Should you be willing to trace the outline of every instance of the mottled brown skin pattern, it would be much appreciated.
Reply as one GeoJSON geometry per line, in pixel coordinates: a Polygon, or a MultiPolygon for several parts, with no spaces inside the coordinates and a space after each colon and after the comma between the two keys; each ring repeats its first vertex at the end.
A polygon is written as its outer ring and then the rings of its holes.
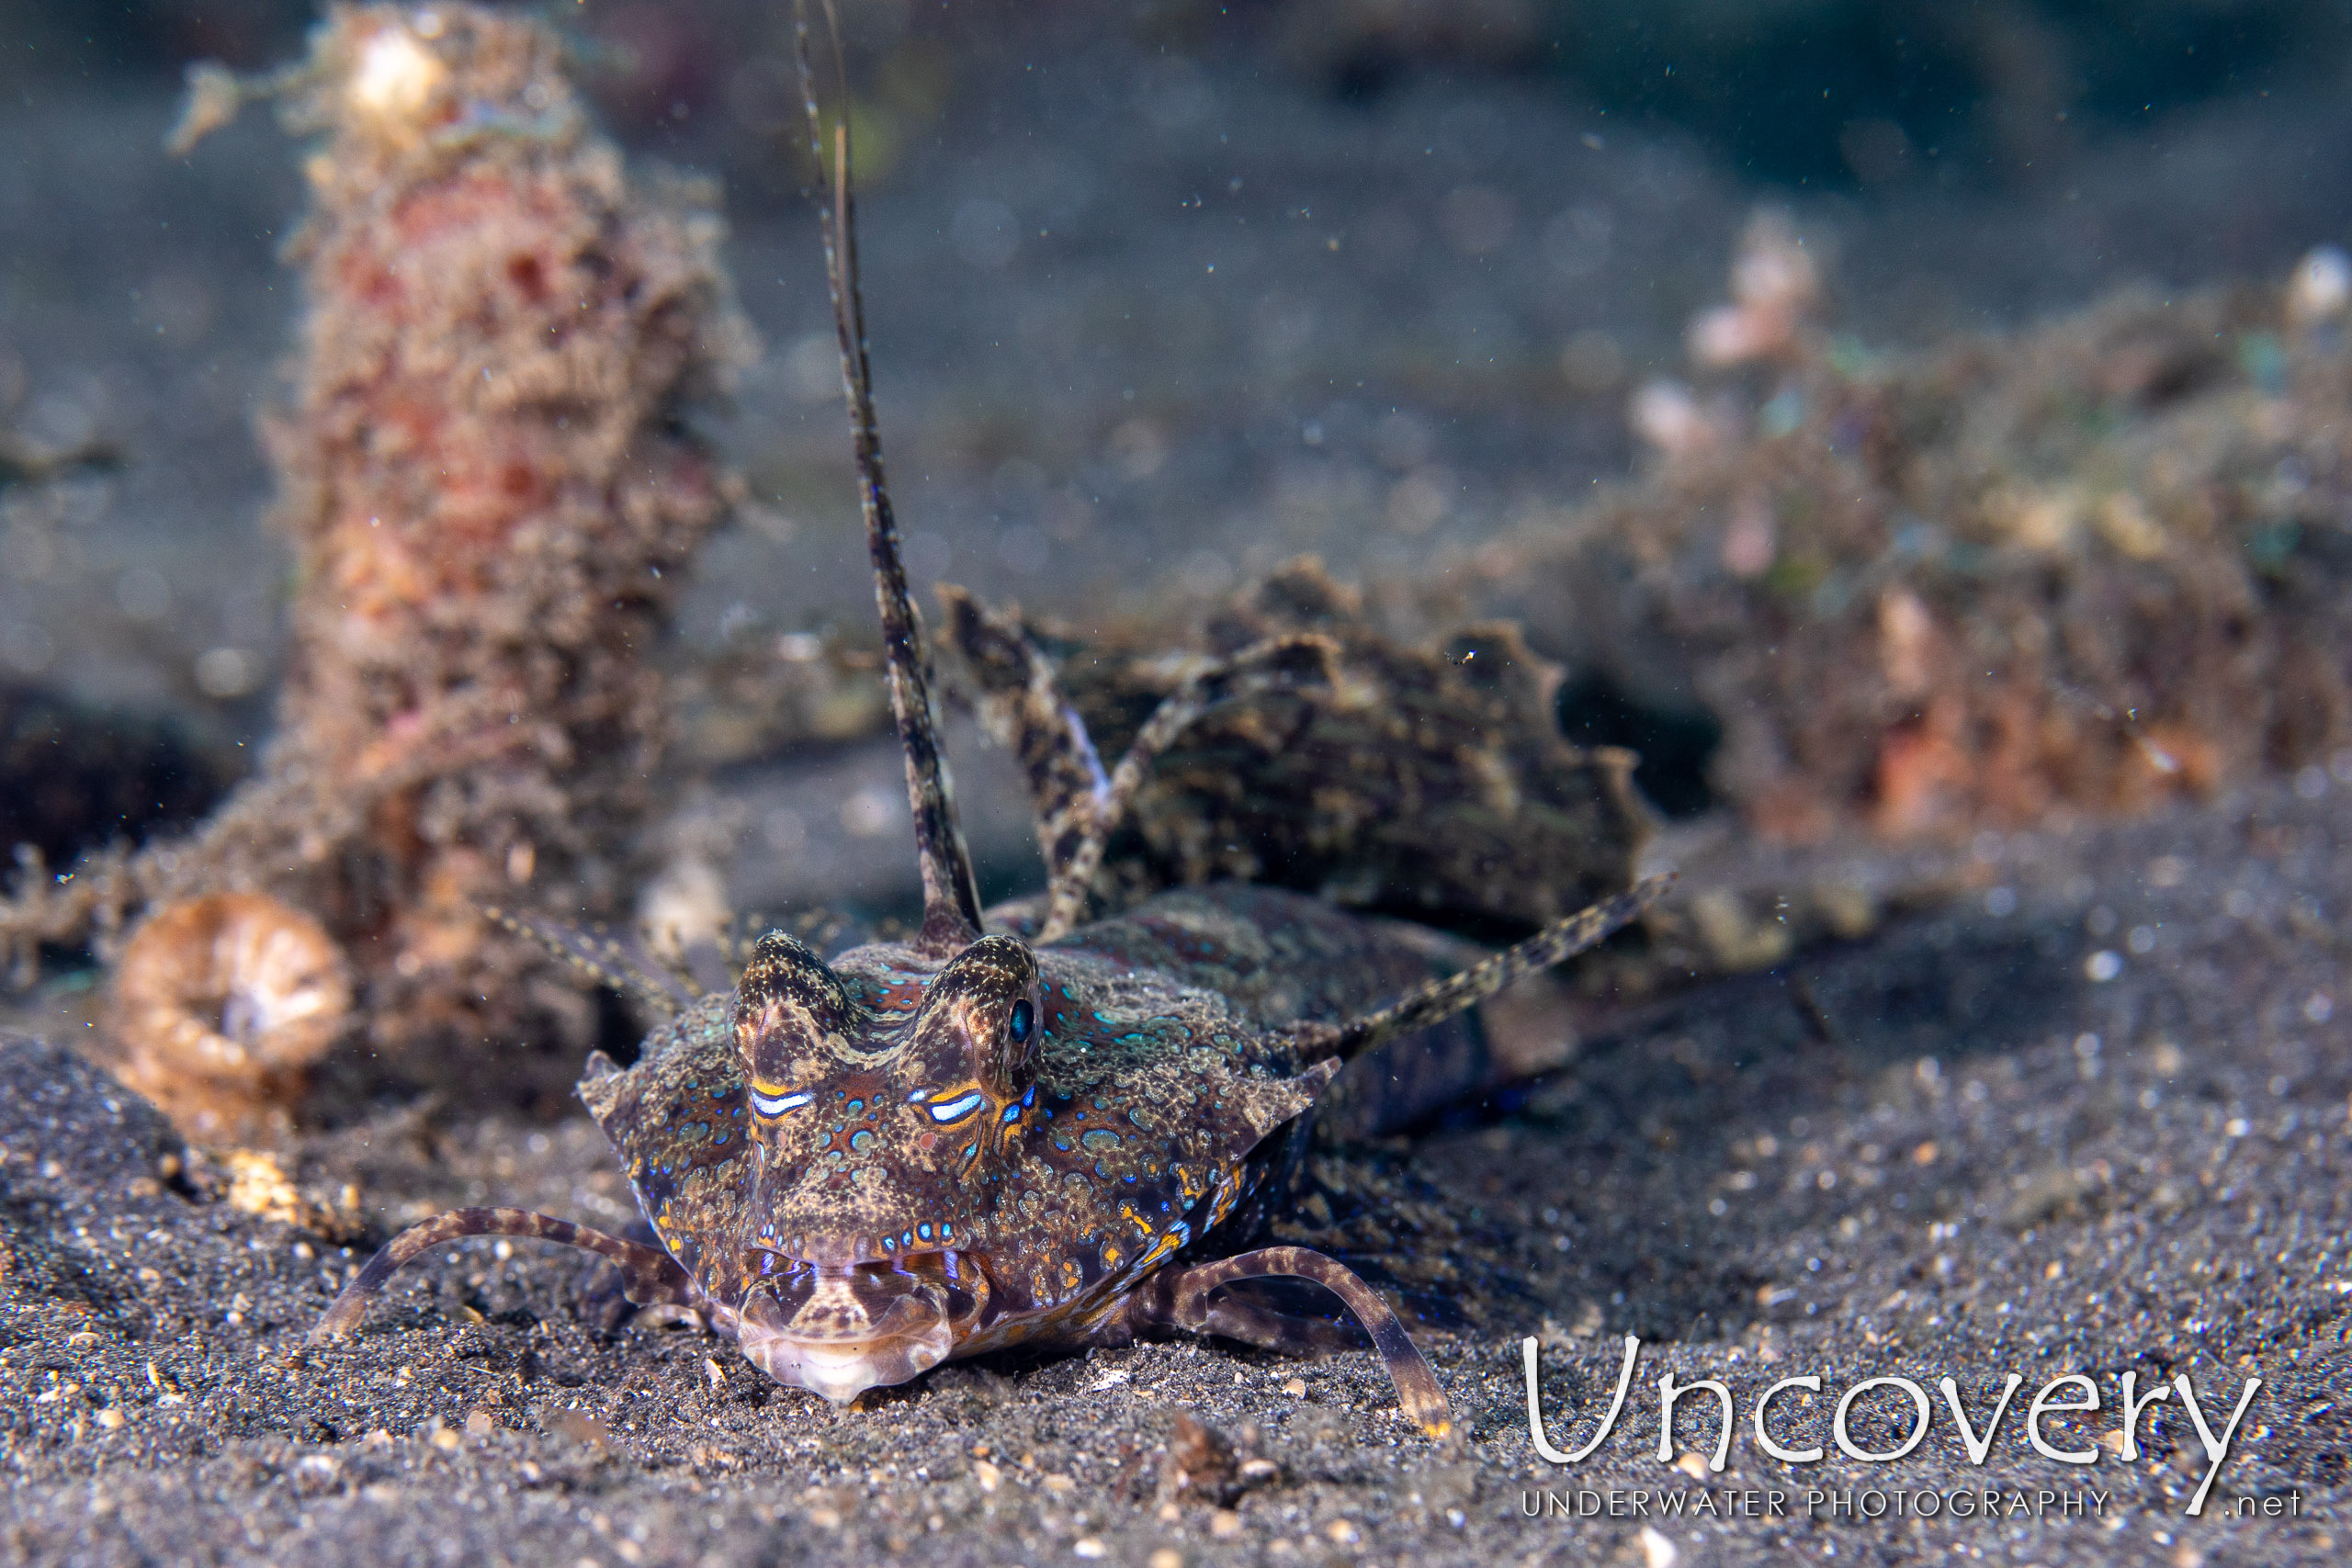
{"type": "MultiPolygon", "coordinates": [[[[1336,1292],[1389,1362],[1406,1414],[1432,1432],[1448,1424],[1444,1395],[1387,1305],[1336,1262],[1294,1247],[1220,1258],[1283,1200],[1315,1102],[1357,1037],[1378,1033],[1376,999],[1488,993],[1495,981],[1476,971],[1436,980],[1424,949],[1396,929],[1279,889],[1229,886],[1167,894],[1034,951],[1011,935],[988,934],[944,961],[906,943],[857,946],[827,962],[781,931],[762,939],[735,993],[695,999],[653,1035],[631,1069],[594,1056],[580,1092],[623,1161],[661,1250],[517,1210],[459,1210],[405,1233],[377,1257],[319,1326],[320,1335],[348,1331],[401,1264],[460,1234],[517,1234],[583,1247],[620,1262],[630,1300],[688,1306],[731,1337],[806,1323],[828,1278],[854,1295],[847,1336],[865,1343],[899,1301],[936,1299],[945,1332],[907,1376],[944,1360],[1017,1345],[1059,1348],[1179,1327],[1296,1351],[1328,1347],[1330,1326],[1214,1293],[1228,1283],[1273,1272],[1311,1280],[1336,1292]],[[1031,1042],[1017,1046],[1004,1026],[1012,1007],[1031,1008],[1031,1042]]],[[[1624,896],[1557,941],[1581,943],[1637,910],[1647,893],[1624,896]]]]}
{"type": "MultiPolygon", "coordinates": [[[[882,472],[856,297],[844,130],[826,147],[813,96],[807,105],[817,166],[832,168],[827,242],[836,325],[924,890],[924,918],[913,942],[856,946],[829,961],[781,931],[760,939],[731,997],[684,997],[629,1070],[595,1055],[579,1089],[628,1169],[659,1250],[518,1210],[461,1209],[396,1236],[333,1305],[313,1337],[350,1331],[395,1269],[430,1247],[460,1235],[527,1235],[583,1247],[620,1263],[631,1300],[692,1307],[772,1377],[842,1403],[950,1359],[1011,1346],[1069,1347],[1178,1328],[1297,1349],[1327,1345],[1329,1326],[1217,1293],[1254,1277],[1306,1279],[1335,1293],[1386,1360],[1405,1415],[1431,1435],[1451,1429],[1446,1396],[1392,1309],[1348,1269],[1323,1255],[1290,1246],[1241,1252],[1292,1175],[1317,1098],[1351,1059],[1453,1021],[1515,978],[1589,945],[1637,915],[1662,889],[1656,878],[1455,974],[1439,974],[1425,942],[1300,894],[1238,885],[1167,892],[1073,930],[1124,805],[1170,743],[1252,682],[1305,683],[1328,671],[1330,644],[1317,632],[1261,638],[1179,684],[1107,775],[1073,709],[1018,632],[1006,646],[1035,683],[1019,718],[1050,874],[1045,901],[986,932],[934,733],[926,649],[905,581],[882,472]]],[[[580,962],[604,966],[597,944],[567,935],[555,944],[580,962]]]]}
{"type": "Polygon", "coordinates": [[[923,1280],[938,1283],[952,1333],[933,1363],[1021,1344],[1058,1348],[1182,1327],[1297,1350],[1328,1345],[1329,1327],[1211,1292],[1262,1272],[1312,1279],[1339,1293],[1389,1361],[1407,1413],[1430,1430],[1445,1426],[1444,1398],[1392,1312],[1339,1264],[1295,1247],[1220,1259],[1218,1244],[1254,1234],[1267,1204],[1280,1202],[1317,1097],[1379,998],[1492,989],[1476,974],[1436,979],[1424,948],[1392,928],[1278,889],[1229,886],[1168,894],[1035,950],[1007,934],[987,934],[944,962],[910,944],[866,944],[826,961],[780,931],[762,939],[734,996],[700,998],[653,1035],[630,1070],[594,1057],[580,1092],[616,1150],[675,1271],[633,1255],[650,1250],[598,1238],[630,1271],[631,1300],[678,1302],[740,1337],[746,1323],[799,1321],[828,1272],[854,1282],[865,1328],[923,1280]],[[1006,1028],[1012,1007],[1031,1009],[1028,1042],[1006,1028]]]}
{"type": "Polygon", "coordinates": [[[1018,942],[994,936],[944,966],[896,944],[854,948],[820,971],[812,953],[770,937],[735,998],[706,998],[652,1036],[635,1068],[594,1062],[581,1093],[614,1143],[657,1233],[710,1304],[739,1308],[757,1262],[888,1263],[909,1254],[957,1250],[987,1269],[993,1308],[958,1355],[1024,1339],[1082,1337],[1122,1283],[1205,1235],[1259,1186],[1269,1166],[1268,1135],[1302,1117],[1332,1068],[1308,1060],[1287,1023],[1336,1020],[1429,976],[1428,961],[1376,927],[1295,895],[1238,887],[1170,896],[1027,956],[1018,942]],[[974,996],[1041,1000],[1035,1051],[1017,1065],[956,1055],[971,1033],[936,1029],[974,996]],[[893,1054],[769,1052],[778,1037],[835,1007],[886,1032],[896,1021],[911,1037],[893,1054]],[[812,1100],[753,1128],[747,1063],[756,1059],[812,1100]],[[983,1104],[950,1126],[935,1125],[921,1105],[976,1092],[983,1104]]]}

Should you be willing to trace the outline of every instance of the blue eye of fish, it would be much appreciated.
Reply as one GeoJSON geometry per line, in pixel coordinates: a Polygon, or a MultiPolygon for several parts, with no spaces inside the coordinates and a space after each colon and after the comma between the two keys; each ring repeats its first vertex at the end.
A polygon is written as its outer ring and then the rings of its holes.
{"type": "Polygon", "coordinates": [[[753,1089],[751,1094],[752,1105],[760,1115],[774,1118],[810,1103],[812,1096],[805,1091],[771,1095],[753,1089]]]}
{"type": "Polygon", "coordinates": [[[925,1109],[934,1121],[943,1124],[956,1122],[970,1114],[980,1106],[983,1097],[978,1091],[971,1091],[954,1100],[927,1105],[925,1109]]]}
{"type": "Polygon", "coordinates": [[[1026,1044],[1034,1030],[1034,1009],[1028,999],[1015,1001],[1011,1010],[1008,1021],[1008,1032],[1014,1043],[1026,1044]]]}

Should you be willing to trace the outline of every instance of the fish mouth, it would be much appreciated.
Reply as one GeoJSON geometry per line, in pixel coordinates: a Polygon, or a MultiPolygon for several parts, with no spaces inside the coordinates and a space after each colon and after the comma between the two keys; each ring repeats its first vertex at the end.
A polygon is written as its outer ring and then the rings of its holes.
{"type": "Polygon", "coordinates": [[[976,1322],[988,1293],[985,1276],[969,1258],[949,1252],[898,1258],[888,1264],[818,1264],[772,1254],[753,1272],[764,1281],[748,1295],[739,1314],[737,1341],[745,1357],[777,1382],[802,1388],[843,1405],[869,1388],[903,1383],[945,1360],[976,1322]]]}

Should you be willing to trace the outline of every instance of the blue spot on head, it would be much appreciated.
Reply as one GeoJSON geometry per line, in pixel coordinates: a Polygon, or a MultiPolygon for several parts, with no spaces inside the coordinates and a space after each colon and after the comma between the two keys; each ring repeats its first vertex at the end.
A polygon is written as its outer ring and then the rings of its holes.
{"type": "Polygon", "coordinates": [[[863,1128],[852,1135],[850,1142],[852,1150],[862,1153],[875,1142],[875,1135],[871,1130],[863,1128]]]}
{"type": "Polygon", "coordinates": [[[1007,1108],[1002,1116],[1002,1122],[1009,1124],[1018,1120],[1022,1113],[1023,1106],[1017,1103],[1007,1108]]]}
{"type": "Polygon", "coordinates": [[[864,1102],[861,1098],[854,1098],[849,1100],[845,1108],[848,1114],[857,1114],[863,1110],[864,1102]]]}
{"type": "Polygon", "coordinates": [[[943,1222],[940,1227],[940,1232],[943,1239],[952,1239],[953,1234],[952,1224],[943,1222]]]}
{"type": "Polygon", "coordinates": [[[917,1224],[916,1234],[924,1240],[932,1239],[933,1228],[929,1222],[917,1224]]]}
{"type": "Polygon", "coordinates": [[[913,1239],[913,1231],[908,1231],[902,1234],[900,1240],[900,1246],[910,1246],[913,1239]]]}

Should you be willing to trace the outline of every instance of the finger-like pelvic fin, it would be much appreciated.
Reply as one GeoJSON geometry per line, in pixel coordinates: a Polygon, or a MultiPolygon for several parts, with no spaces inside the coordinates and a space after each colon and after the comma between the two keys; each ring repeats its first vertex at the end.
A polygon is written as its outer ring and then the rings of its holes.
{"type": "Polygon", "coordinates": [[[665,1252],[548,1215],[519,1209],[479,1207],[453,1210],[405,1229],[375,1255],[335,1300],[307,1337],[313,1344],[356,1331],[368,1308],[398,1269],[434,1246],[465,1236],[497,1235],[542,1239],[599,1254],[621,1266],[627,1299],[639,1305],[691,1305],[693,1287],[684,1269],[665,1252]]]}
{"type": "MultiPolygon", "coordinates": [[[[886,648],[892,708],[904,755],[924,895],[923,924],[915,945],[928,953],[953,953],[980,935],[980,908],[976,878],[957,821],[947,769],[939,750],[929,660],[918,614],[909,592],[880,453],[858,279],[850,173],[846,91],[839,93],[842,109],[828,141],[814,87],[806,0],[796,0],[796,46],[811,149],[821,202],[828,276],[862,503],[886,648]]],[[[831,0],[823,6],[839,67],[841,33],[831,0]]]]}
{"type": "Polygon", "coordinates": [[[1152,1278],[1129,1302],[1130,1323],[1136,1327],[1166,1326],[1199,1333],[1223,1334],[1256,1344],[1269,1314],[1247,1311],[1228,1312],[1209,1297],[1220,1288],[1247,1279],[1290,1276],[1314,1282],[1335,1293],[1371,1338],[1391,1374],[1403,1413],[1429,1436],[1443,1438],[1451,1432],[1450,1404],[1433,1372],[1395,1313],[1362,1279],[1335,1260],[1306,1248],[1277,1246],[1179,1270],[1170,1269],[1152,1278]]]}
{"type": "Polygon", "coordinates": [[[1640,916],[1671,886],[1676,875],[1670,872],[1645,878],[1627,891],[1559,920],[1529,938],[1456,974],[1427,983],[1374,1012],[1334,1025],[1311,1025],[1305,1030],[1311,1049],[1349,1060],[1385,1040],[1431,1026],[1491,997],[1524,976],[1549,967],[1594,945],[1640,916]]]}

